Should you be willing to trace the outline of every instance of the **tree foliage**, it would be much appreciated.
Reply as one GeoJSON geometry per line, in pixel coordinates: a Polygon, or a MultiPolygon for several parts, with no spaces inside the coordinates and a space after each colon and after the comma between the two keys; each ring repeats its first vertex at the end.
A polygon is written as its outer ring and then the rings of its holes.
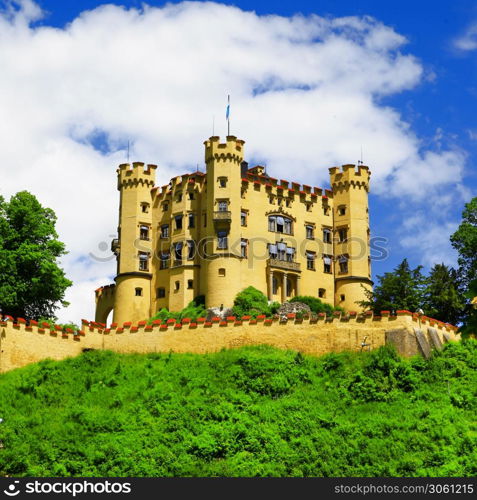
{"type": "Polygon", "coordinates": [[[466,204],[462,215],[462,221],[455,233],[450,238],[452,245],[458,252],[459,275],[463,284],[468,287],[471,281],[477,279],[477,197],[466,204]]]}
{"type": "Polygon", "coordinates": [[[371,309],[378,314],[383,310],[397,311],[401,309],[415,311],[423,306],[425,280],[421,271],[423,266],[418,266],[412,270],[406,258],[391,272],[387,272],[383,275],[377,276],[379,284],[375,286],[373,290],[365,290],[367,299],[358,303],[362,306],[371,309]]]}
{"type": "Polygon", "coordinates": [[[8,203],[0,196],[0,311],[11,316],[37,319],[41,317],[54,319],[54,313],[60,304],[67,305],[64,299],[65,290],[72,284],[65,276],[64,271],[59,267],[57,259],[66,253],[64,245],[59,239],[55,229],[56,217],[52,209],[42,207],[33,194],[23,191],[11,197],[8,203]]]}
{"type": "Polygon", "coordinates": [[[332,353],[319,358],[266,347],[248,347],[203,355],[164,353],[122,355],[106,351],[93,351],[59,362],[47,360],[0,375],[1,441],[0,476],[94,476],[107,477],[130,476],[228,477],[232,476],[439,477],[473,477],[477,475],[477,440],[475,418],[477,407],[477,340],[470,340],[448,344],[429,359],[401,359],[389,346],[365,353],[332,353]]]}
{"type": "Polygon", "coordinates": [[[450,323],[455,325],[460,322],[463,316],[465,307],[465,298],[462,292],[460,280],[456,270],[443,264],[434,265],[425,281],[425,285],[423,299],[423,308],[426,315],[439,320],[450,323]]]}

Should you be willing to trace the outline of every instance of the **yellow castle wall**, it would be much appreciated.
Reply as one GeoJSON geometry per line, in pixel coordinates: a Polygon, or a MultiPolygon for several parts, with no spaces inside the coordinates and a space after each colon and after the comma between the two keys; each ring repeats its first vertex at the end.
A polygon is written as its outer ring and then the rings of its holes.
{"type": "MultiPolygon", "coordinates": [[[[317,355],[346,350],[359,351],[364,338],[373,350],[385,344],[386,331],[402,329],[402,334],[414,339],[414,328],[419,327],[424,331],[430,326],[435,327],[441,340],[445,342],[444,333],[450,340],[457,340],[456,327],[405,312],[397,316],[346,316],[327,319],[292,319],[282,322],[261,319],[238,321],[232,319],[223,322],[174,324],[149,326],[127,324],[119,328],[105,329],[84,324],[81,335],[66,334],[23,324],[15,325],[10,320],[0,323],[0,371],[6,371],[48,358],[59,360],[80,354],[84,349],[107,349],[122,353],[175,352],[203,353],[216,352],[224,348],[266,344],[279,348],[296,350],[306,354],[317,355]]],[[[404,347],[410,351],[401,353],[405,355],[415,354],[415,349],[404,347]]]]}

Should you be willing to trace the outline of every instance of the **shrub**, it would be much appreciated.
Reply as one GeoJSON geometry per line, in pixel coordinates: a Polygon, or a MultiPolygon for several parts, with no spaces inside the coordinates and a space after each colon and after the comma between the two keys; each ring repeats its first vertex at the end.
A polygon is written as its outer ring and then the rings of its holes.
{"type": "Polygon", "coordinates": [[[155,320],[167,321],[169,319],[175,319],[177,322],[185,318],[189,318],[194,321],[198,318],[206,315],[205,300],[205,296],[201,295],[202,296],[198,296],[186,306],[183,310],[176,312],[169,311],[167,308],[163,308],[148,320],[148,324],[151,324],[155,320]]]}
{"type": "MultiPolygon", "coordinates": [[[[272,307],[268,303],[267,297],[260,291],[252,286],[249,286],[239,293],[237,295],[234,301],[234,305],[232,309],[235,316],[240,317],[248,315],[255,319],[259,315],[264,315],[268,317],[272,316],[272,307]]],[[[274,302],[273,309],[277,310],[274,302]]]]}
{"type": "Polygon", "coordinates": [[[340,306],[334,307],[327,303],[323,303],[320,299],[310,296],[297,296],[292,298],[289,302],[297,302],[305,304],[309,306],[312,313],[318,314],[319,313],[325,313],[330,316],[334,311],[340,311],[345,312],[340,306]]]}

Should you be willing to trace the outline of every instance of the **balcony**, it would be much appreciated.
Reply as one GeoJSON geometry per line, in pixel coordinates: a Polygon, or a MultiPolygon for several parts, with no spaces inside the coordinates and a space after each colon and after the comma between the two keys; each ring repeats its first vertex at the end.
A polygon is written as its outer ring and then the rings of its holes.
{"type": "Polygon", "coordinates": [[[215,211],[213,215],[213,220],[219,222],[231,222],[231,211],[215,211]]]}
{"type": "Polygon", "coordinates": [[[300,265],[300,263],[296,262],[281,260],[274,258],[269,258],[267,262],[269,267],[271,267],[287,271],[301,272],[300,265]]]}

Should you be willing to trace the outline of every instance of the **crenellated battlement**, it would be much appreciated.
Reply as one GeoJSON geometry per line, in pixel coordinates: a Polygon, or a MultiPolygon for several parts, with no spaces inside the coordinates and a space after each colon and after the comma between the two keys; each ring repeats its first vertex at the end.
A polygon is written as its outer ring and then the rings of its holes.
{"type": "Polygon", "coordinates": [[[307,354],[318,355],[346,350],[363,350],[363,345],[368,349],[375,349],[390,341],[396,344],[402,355],[412,355],[420,353],[415,331],[421,332],[431,347],[439,348],[447,341],[460,339],[454,326],[406,311],[397,311],[397,315],[391,315],[389,311],[382,311],[380,315],[375,315],[371,312],[361,313],[351,312],[346,314],[337,312],[332,316],[327,316],[323,313],[316,316],[299,318],[294,314],[288,314],[285,318],[258,316],[254,319],[249,316],[205,319],[201,317],[194,321],[185,317],[180,323],[170,319],[162,322],[157,320],[150,325],[145,321],[106,325],[102,323],[82,320],[81,331],[65,330],[60,326],[6,317],[0,321],[0,333],[2,344],[0,355],[0,371],[6,371],[48,358],[59,360],[78,355],[85,350],[96,349],[107,349],[122,353],[175,352],[205,353],[243,346],[265,344],[284,349],[293,349],[307,354]]]}
{"type": "Polygon", "coordinates": [[[244,156],[244,147],[245,141],[238,139],[234,136],[226,136],[226,143],[220,143],[220,137],[216,136],[212,136],[208,140],[204,142],[205,148],[205,161],[207,165],[211,160],[231,161],[239,165],[242,163],[244,156]]]}
{"type": "Polygon", "coordinates": [[[136,187],[140,185],[147,186],[153,189],[155,182],[155,170],[157,169],[157,165],[151,164],[146,165],[142,162],[133,162],[131,167],[130,163],[120,164],[117,170],[118,178],[118,189],[125,187],[136,187]]]}
{"type": "Polygon", "coordinates": [[[346,164],[341,167],[335,167],[329,168],[330,178],[330,182],[333,189],[334,190],[340,187],[359,186],[364,187],[367,191],[369,188],[369,180],[371,174],[368,167],[363,165],[346,164]]]}

